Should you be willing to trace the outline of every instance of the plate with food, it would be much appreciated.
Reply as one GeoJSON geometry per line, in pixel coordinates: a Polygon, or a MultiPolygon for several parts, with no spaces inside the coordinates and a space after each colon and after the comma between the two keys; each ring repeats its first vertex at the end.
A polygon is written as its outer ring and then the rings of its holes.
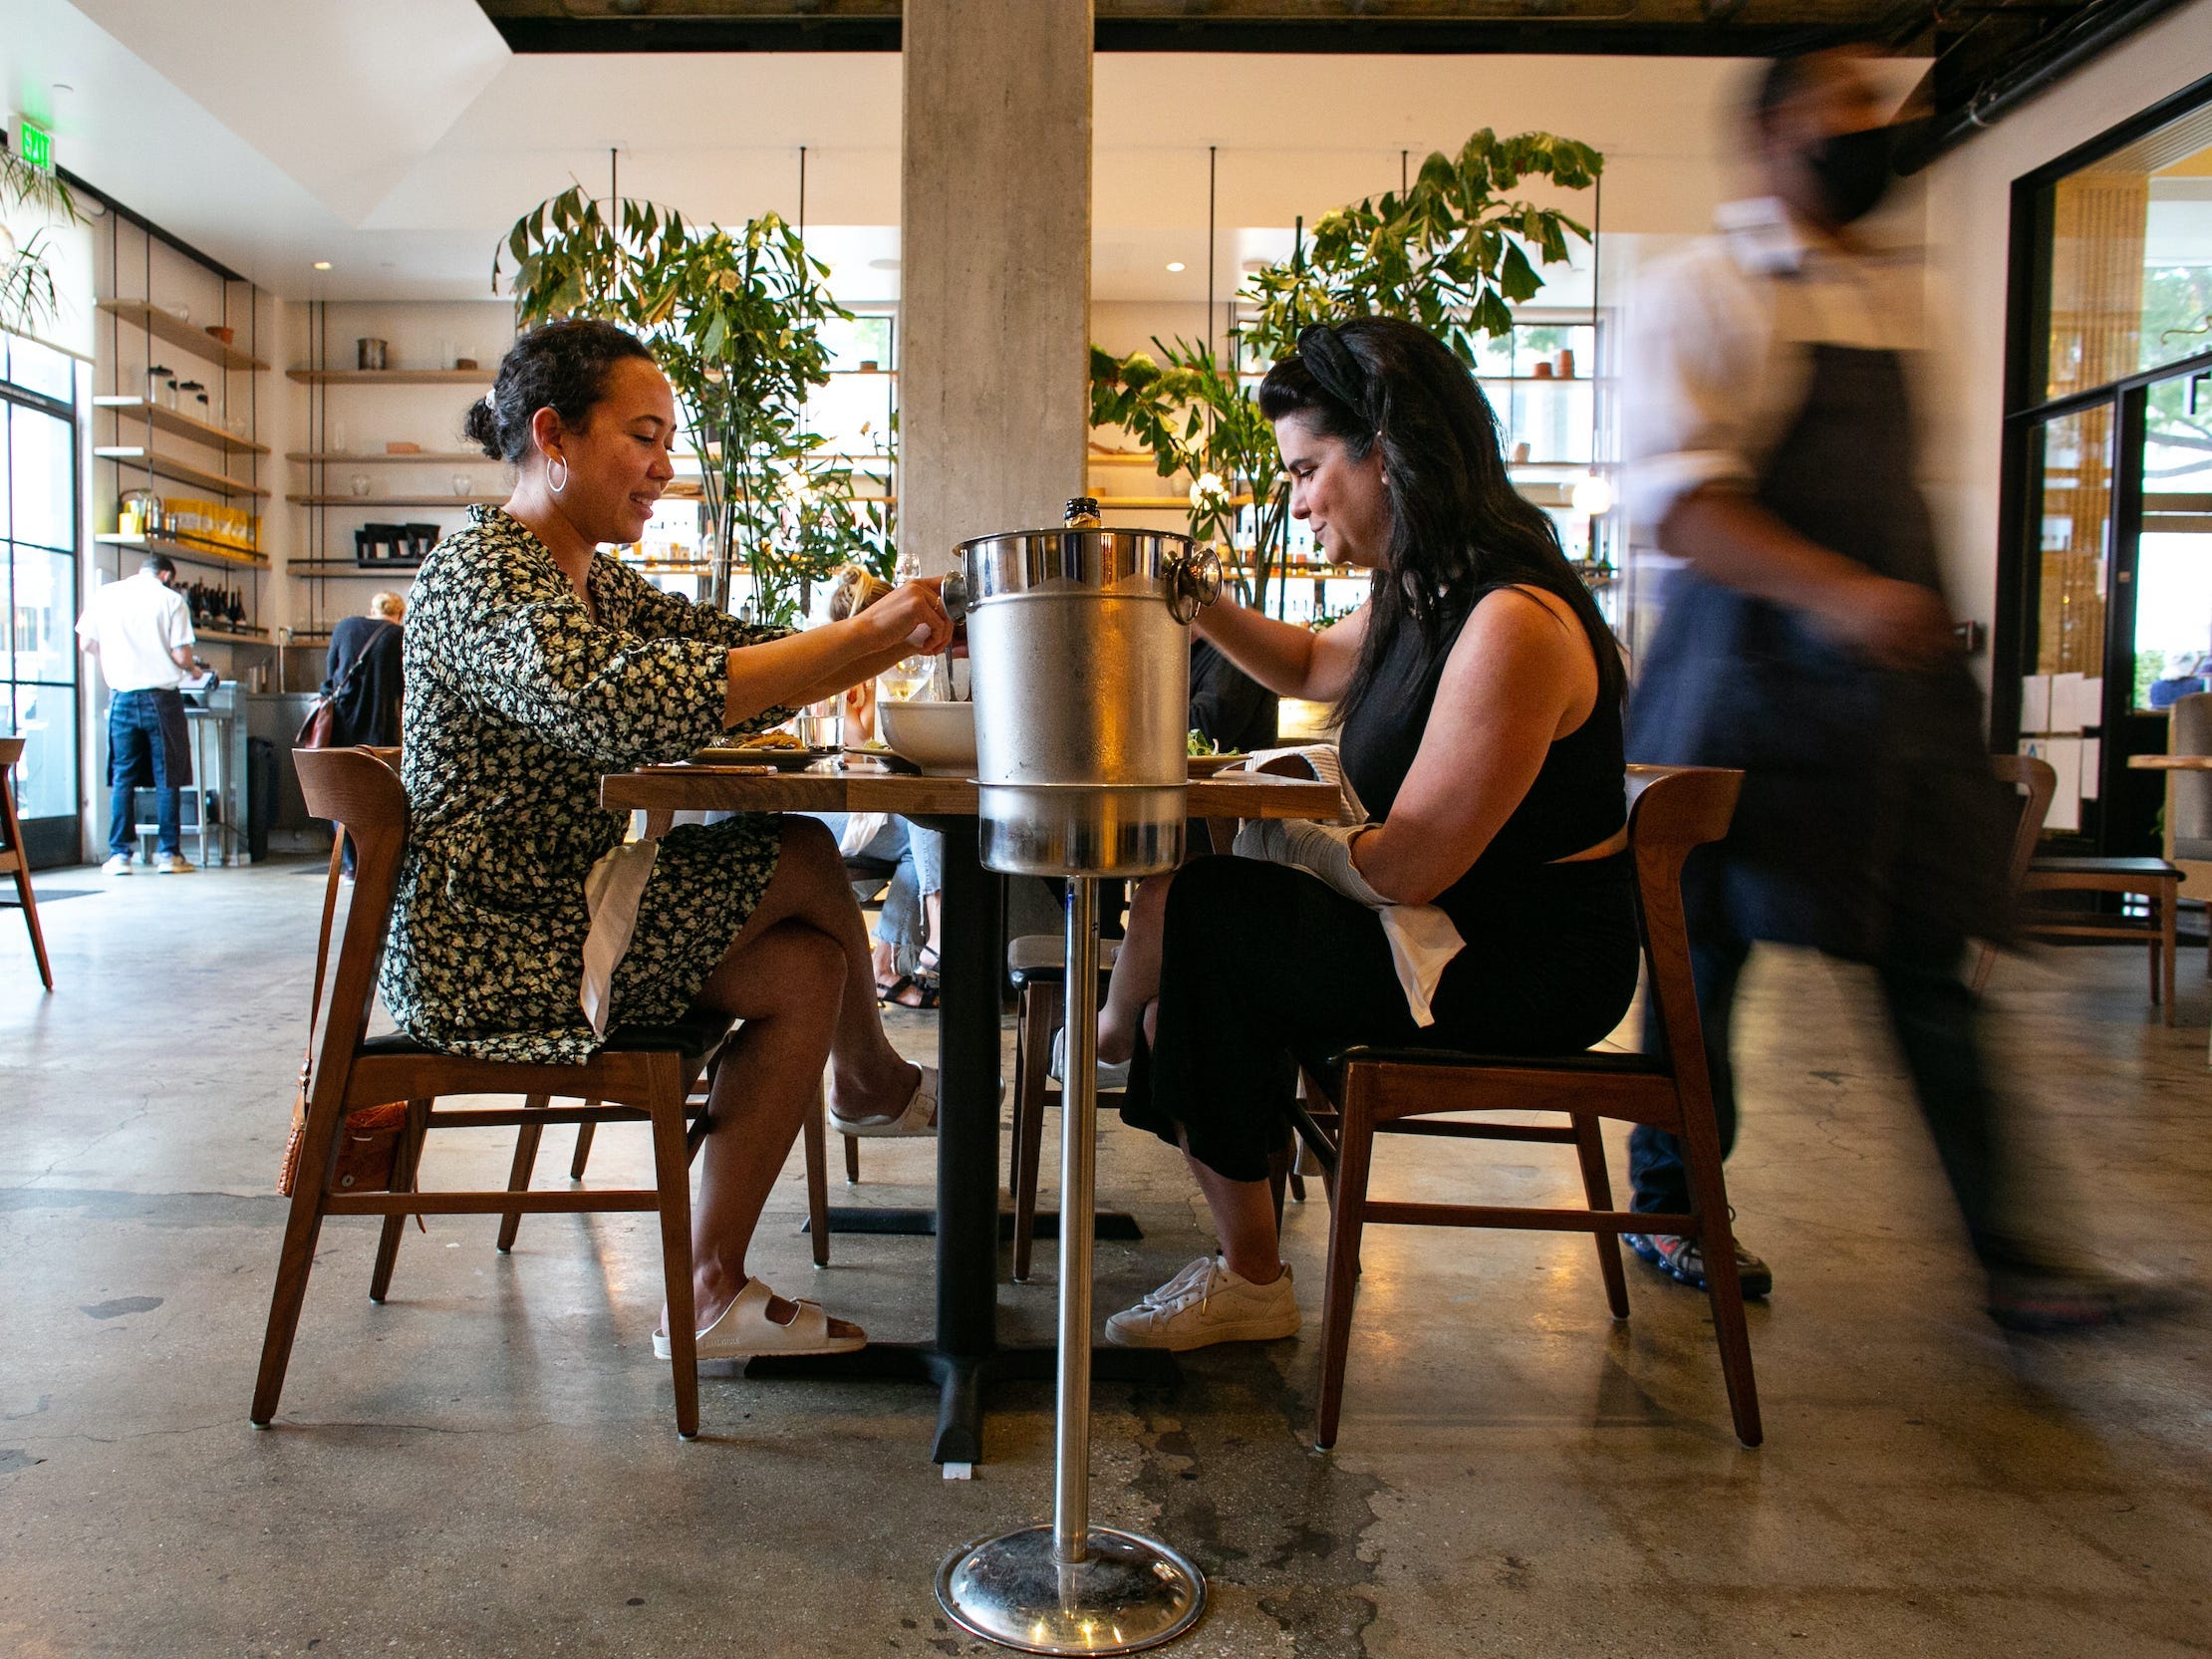
{"type": "Polygon", "coordinates": [[[881,739],[872,739],[859,743],[845,745],[842,752],[847,762],[859,760],[878,762],[893,772],[920,773],[920,768],[911,761],[900,755],[881,739]]]}
{"type": "Polygon", "coordinates": [[[723,764],[766,765],[781,771],[799,770],[840,753],[839,749],[809,747],[786,732],[770,731],[737,743],[713,745],[694,751],[691,758],[694,764],[723,764]]]}
{"type": "Polygon", "coordinates": [[[1188,757],[1188,770],[1191,777],[1208,777],[1231,767],[1240,766],[1250,757],[1246,752],[1212,752],[1205,754],[1193,754],[1188,757]]]}

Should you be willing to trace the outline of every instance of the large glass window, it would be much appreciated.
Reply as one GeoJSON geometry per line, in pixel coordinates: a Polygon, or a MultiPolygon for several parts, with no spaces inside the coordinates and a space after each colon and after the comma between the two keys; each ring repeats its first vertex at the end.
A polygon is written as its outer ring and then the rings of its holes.
{"type": "Polygon", "coordinates": [[[76,363],[63,355],[15,337],[0,335],[0,579],[5,581],[6,622],[0,629],[0,722],[28,742],[10,781],[34,863],[74,862],[78,854],[78,805],[80,794],[78,656],[76,649],[78,505],[76,454],[76,363]]]}

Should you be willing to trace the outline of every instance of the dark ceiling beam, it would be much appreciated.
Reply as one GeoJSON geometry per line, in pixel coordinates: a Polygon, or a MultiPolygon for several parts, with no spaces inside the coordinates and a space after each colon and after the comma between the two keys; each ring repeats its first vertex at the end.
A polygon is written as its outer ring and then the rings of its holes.
{"type": "MultiPolygon", "coordinates": [[[[1396,54],[1401,55],[1564,54],[1760,57],[1860,37],[1862,29],[1793,23],[1589,21],[1541,13],[1531,0],[1528,15],[1519,18],[1424,20],[1338,16],[1300,20],[1232,18],[1201,13],[1159,18],[1099,18],[1094,43],[1101,53],[1396,54]]],[[[653,17],[589,18],[495,15],[491,19],[512,51],[528,54],[620,53],[898,52],[902,26],[896,18],[817,16],[776,18],[653,17]]],[[[1727,19],[1726,0],[1713,8],[1727,19]]]]}

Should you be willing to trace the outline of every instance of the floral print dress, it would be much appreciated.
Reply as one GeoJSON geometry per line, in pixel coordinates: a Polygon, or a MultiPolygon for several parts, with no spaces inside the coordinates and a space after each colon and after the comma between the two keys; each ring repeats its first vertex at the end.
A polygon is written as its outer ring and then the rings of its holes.
{"type": "MultiPolygon", "coordinates": [[[[440,1050],[503,1061],[582,1063],[601,1044],[579,1005],[589,870],[625,839],[629,815],[599,806],[601,774],[676,759],[722,737],[727,650],[779,638],[788,630],[754,626],[658,590],[608,556],[593,560],[587,608],[542,541],[502,509],[476,507],[467,528],[441,541],[423,561],[411,600],[405,644],[406,719],[402,774],[412,815],[380,989],[391,1015],[410,1036],[440,1050]]],[[[681,1016],[751,913],[774,872],[781,829],[776,814],[742,814],[716,824],[679,826],[663,838],[625,957],[612,978],[610,1023],[666,1021],[681,1016]]],[[[758,730],[790,716],[774,707],[743,721],[738,730],[758,730]]]]}

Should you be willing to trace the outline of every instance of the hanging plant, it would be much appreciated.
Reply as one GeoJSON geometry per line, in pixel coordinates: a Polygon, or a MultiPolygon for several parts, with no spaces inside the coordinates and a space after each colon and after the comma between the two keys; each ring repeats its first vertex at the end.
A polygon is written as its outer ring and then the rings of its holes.
{"type": "Polygon", "coordinates": [[[1483,340],[1511,330],[1514,307],[1531,299],[1544,284],[1538,267],[1568,260],[1569,238],[1592,239],[1588,227],[1561,211],[1513,196],[1525,177],[1544,177],[1564,189],[1588,189],[1603,170],[1601,153],[1585,143],[1536,132],[1503,139],[1487,128],[1471,136],[1455,156],[1433,151],[1408,189],[1372,196],[1324,215],[1289,259],[1253,272],[1239,292],[1247,312],[1233,333],[1236,363],[1223,366],[1208,345],[1153,342],[1159,357],[1140,352],[1121,359],[1093,345],[1091,365],[1092,424],[1122,426],[1153,454],[1160,476],[1193,476],[1192,535],[1222,538],[1245,508],[1253,510],[1249,545],[1240,549],[1252,577],[1248,596],[1262,595],[1286,543],[1288,493],[1271,430],[1237,369],[1244,363],[1268,366],[1294,353],[1298,334],[1311,323],[1378,314],[1405,318],[1436,334],[1472,370],[1483,340]]]}
{"type": "Polygon", "coordinates": [[[733,571],[741,565],[754,576],[759,620],[791,624],[802,614],[811,584],[851,561],[890,573],[888,503],[855,506],[860,474],[821,455],[826,443],[804,420],[808,392],[828,382],[830,355],[821,333],[826,323],[851,318],[822,285],[829,267],[806,253],[798,231],[771,212],[734,229],[691,224],[674,208],[630,198],[606,209],[579,184],[517,219],[493,264],[495,292],[504,255],[516,261],[511,284],[519,327],[569,316],[593,316],[620,323],[646,339],[674,391],[701,464],[701,486],[713,550],[715,602],[727,606],[733,571]]]}
{"type": "MultiPolygon", "coordinates": [[[[60,298],[45,250],[50,227],[45,225],[22,237],[0,222],[0,329],[31,335],[60,316],[60,298]]],[[[0,217],[28,207],[42,211],[49,219],[70,225],[86,222],[67,184],[50,172],[30,165],[11,150],[0,147],[0,217]]]]}

